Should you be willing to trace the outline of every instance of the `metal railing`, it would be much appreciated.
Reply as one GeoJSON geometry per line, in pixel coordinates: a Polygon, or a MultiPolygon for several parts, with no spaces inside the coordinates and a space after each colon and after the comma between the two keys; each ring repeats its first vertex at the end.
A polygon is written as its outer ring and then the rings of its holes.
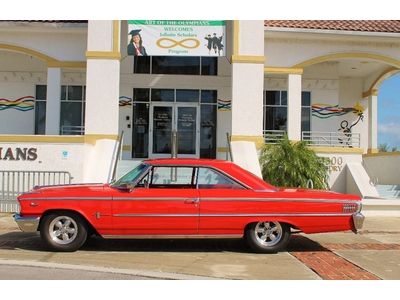
{"type": "Polygon", "coordinates": [[[263,130],[263,134],[265,143],[268,144],[275,144],[281,140],[282,140],[287,131],[284,130],[263,130]]]}
{"type": "Polygon", "coordinates": [[[84,126],[72,126],[62,125],[61,128],[61,135],[82,135],[84,134],[85,128],[84,126]]]}
{"type": "Polygon", "coordinates": [[[310,146],[323,147],[345,147],[349,148],[356,147],[360,147],[360,133],[329,132],[308,131],[302,131],[302,140],[309,142],[310,146]]]}
{"type": "Polygon", "coordinates": [[[9,171],[5,170],[0,172],[0,212],[19,212],[19,206],[17,200],[17,196],[22,193],[31,190],[35,186],[66,184],[70,184],[73,178],[69,172],[61,171],[9,171]]]}

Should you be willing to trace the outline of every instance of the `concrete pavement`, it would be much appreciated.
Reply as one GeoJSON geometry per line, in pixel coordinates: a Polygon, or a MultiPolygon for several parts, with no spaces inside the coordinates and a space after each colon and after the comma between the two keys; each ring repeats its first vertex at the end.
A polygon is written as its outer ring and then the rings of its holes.
{"type": "Polygon", "coordinates": [[[0,213],[0,265],[9,266],[15,265],[17,269],[38,267],[65,270],[59,275],[68,278],[68,270],[75,268],[88,272],[89,279],[93,271],[93,280],[102,276],[118,279],[127,276],[131,278],[190,279],[302,279],[310,280],[323,279],[400,279],[400,217],[367,217],[361,234],[355,235],[350,232],[303,235],[294,235],[286,252],[268,255],[251,253],[241,240],[105,240],[98,238],[91,238],[82,249],[73,253],[62,253],[48,252],[43,246],[38,235],[20,232],[10,214],[0,213]]]}

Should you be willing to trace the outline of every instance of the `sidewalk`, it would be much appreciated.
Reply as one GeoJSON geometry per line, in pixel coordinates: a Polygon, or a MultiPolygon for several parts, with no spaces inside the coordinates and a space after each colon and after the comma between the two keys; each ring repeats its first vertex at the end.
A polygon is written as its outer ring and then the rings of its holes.
{"type": "Polygon", "coordinates": [[[356,235],[351,232],[345,232],[314,234],[299,234],[293,235],[287,251],[268,255],[251,253],[241,240],[105,240],[93,237],[81,250],[71,253],[48,252],[44,247],[38,234],[24,233],[19,230],[10,213],[0,213],[0,264],[7,265],[18,262],[21,266],[56,268],[74,268],[90,271],[108,272],[163,279],[200,279],[211,278],[216,279],[301,280],[336,279],[400,279],[400,217],[366,217],[363,229],[356,235]]]}

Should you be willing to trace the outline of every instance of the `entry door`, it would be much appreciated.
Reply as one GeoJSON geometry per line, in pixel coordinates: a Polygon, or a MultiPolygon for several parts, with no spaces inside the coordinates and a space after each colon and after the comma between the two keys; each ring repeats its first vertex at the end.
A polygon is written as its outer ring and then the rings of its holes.
{"type": "Polygon", "coordinates": [[[150,117],[151,121],[150,132],[150,157],[170,157],[172,149],[172,132],[176,130],[177,134],[178,152],[177,150],[178,157],[199,157],[199,131],[199,110],[198,105],[184,104],[160,104],[152,105],[150,117]]]}

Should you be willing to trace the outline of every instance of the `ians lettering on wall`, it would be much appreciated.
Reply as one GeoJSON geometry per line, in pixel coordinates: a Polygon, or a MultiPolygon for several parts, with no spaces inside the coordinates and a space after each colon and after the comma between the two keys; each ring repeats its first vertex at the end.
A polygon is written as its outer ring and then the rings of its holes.
{"type": "Polygon", "coordinates": [[[37,148],[22,148],[18,147],[14,148],[10,147],[0,147],[0,160],[21,161],[35,161],[38,157],[37,152],[37,148]]]}

